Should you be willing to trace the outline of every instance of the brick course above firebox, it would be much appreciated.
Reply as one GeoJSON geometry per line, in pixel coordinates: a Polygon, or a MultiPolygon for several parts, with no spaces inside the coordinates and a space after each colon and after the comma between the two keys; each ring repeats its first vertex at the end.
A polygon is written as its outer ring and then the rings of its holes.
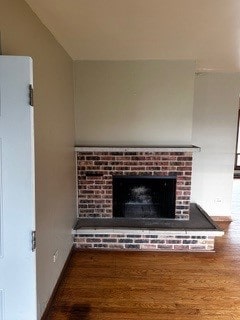
{"type": "Polygon", "coordinates": [[[189,212],[191,189],[192,159],[192,151],[198,148],[190,147],[180,147],[136,148],[116,148],[104,147],[100,148],[88,147],[80,147],[76,148],[77,164],[78,198],[78,214],[79,218],[112,218],[113,214],[112,209],[112,177],[115,175],[154,176],[176,176],[176,208],[175,215],[176,219],[189,220],[189,212]]]}

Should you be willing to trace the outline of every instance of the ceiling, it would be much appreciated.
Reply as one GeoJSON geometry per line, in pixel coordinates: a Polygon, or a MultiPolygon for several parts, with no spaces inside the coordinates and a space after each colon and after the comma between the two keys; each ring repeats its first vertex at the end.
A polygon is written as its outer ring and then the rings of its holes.
{"type": "Polygon", "coordinates": [[[172,59],[176,60],[187,59],[196,59],[197,70],[240,71],[240,0],[49,0],[26,0],[32,9],[74,60],[103,60],[172,59]]]}

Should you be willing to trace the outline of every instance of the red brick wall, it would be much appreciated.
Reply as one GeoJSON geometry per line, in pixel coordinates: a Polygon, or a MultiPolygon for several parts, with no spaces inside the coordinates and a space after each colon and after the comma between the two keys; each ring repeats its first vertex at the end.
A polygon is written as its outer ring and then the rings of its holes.
{"type": "Polygon", "coordinates": [[[176,219],[189,219],[189,211],[191,187],[192,159],[192,152],[104,152],[85,152],[77,151],[77,168],[78,190],[78,201],[79,217],[85,217],[112,218],[112,175],[139,175],[175,176],[177,177],[176,190],[176,219]]]}
{"type": "Polygon", "coordinates": [[[93,233],[86,233],[81,229],[81,233],[75,234],[74,243],[77,248],[84,249],[94,249],[117,250],[126,250],[171,251],[214,251],[214,236],[204,235],[196,231],[194,235],[193,234],[189,235],[182,231],[177,234],[174,234],[155,231],[151,231],[147,234],[143,232],[140,234],[132,234],[130,230],[124,233],[117,232],[113,233],[110,229],[107,233],[93,233]]]}

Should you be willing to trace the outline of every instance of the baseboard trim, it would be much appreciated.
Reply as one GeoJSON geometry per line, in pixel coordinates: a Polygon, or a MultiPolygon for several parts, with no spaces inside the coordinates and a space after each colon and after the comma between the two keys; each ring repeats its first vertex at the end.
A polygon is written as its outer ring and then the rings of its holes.
{"type": "Polygon", "coordinates": [[[48,302],[44,312],[41,318],[41,320],[49,320],[49,313],[54,299],[56,295],[58,289],[65,275],[66,271],[68,267],[74,250],[75,250],[74,246],[72,246],[62,270],[57,281],[50,298],[48,302]]]}
{"type": "Polygon", "coordinates": [[[231,216],[210,216],[213,221],[216,222],[231,222],[233,221],[231,216]]]}

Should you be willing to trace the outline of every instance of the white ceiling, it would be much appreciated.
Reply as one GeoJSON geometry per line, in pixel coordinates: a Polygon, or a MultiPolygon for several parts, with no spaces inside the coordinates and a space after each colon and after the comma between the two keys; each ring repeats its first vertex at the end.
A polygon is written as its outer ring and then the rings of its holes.
{"type": "Polygon", "coordinates": [[[240,0],[26,0],[32,9],[74,60],[115,60],[150,59],[193,59],[197,61],[197,69],[202,70],[233,71],[240,71],[240,0]]]}

